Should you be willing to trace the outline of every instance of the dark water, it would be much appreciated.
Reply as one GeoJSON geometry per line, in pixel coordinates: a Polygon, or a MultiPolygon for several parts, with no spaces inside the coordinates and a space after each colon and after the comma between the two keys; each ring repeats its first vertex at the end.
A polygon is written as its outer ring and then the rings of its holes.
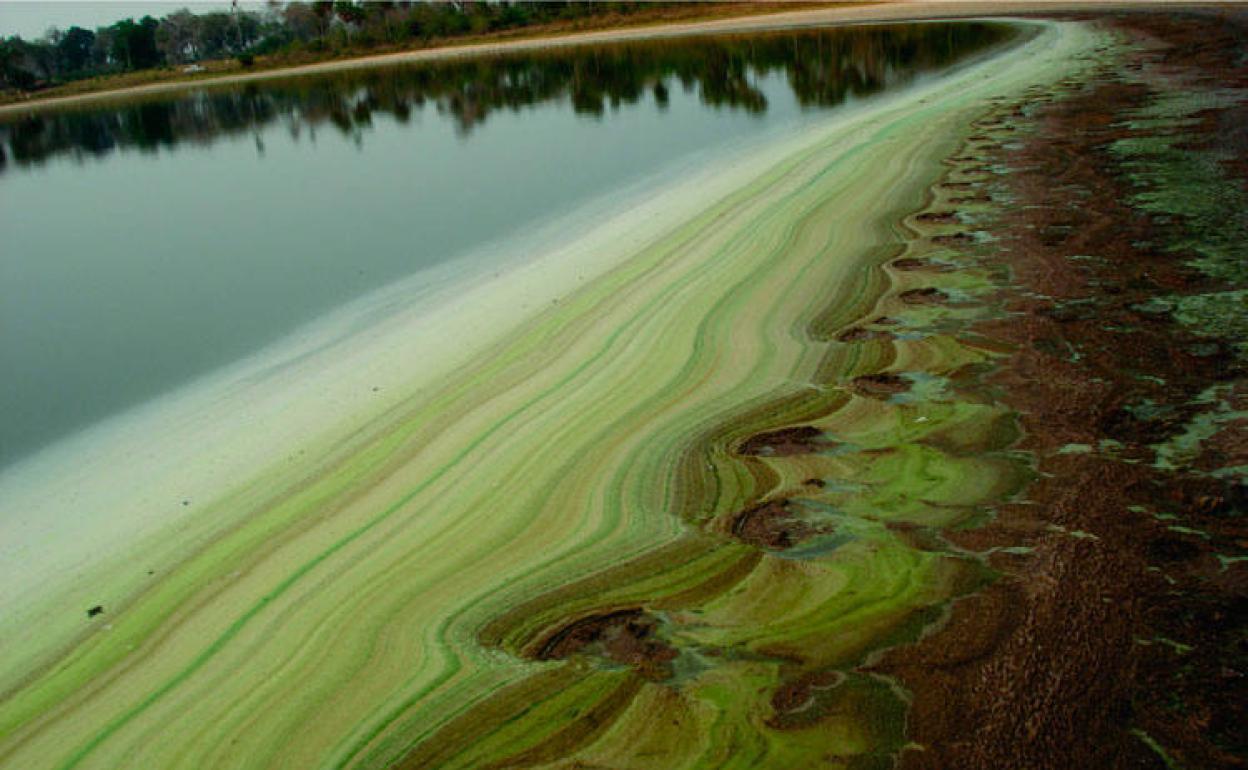
{"type": "Polygon", "coordinates": [[[722,147],[735,147],[830,115],[836,108],[938,71],[1009,39],[1009,28],[979,22],[865,27],[620,44],[356,71],[58,111],[0,124],[0,466],[56,438],[240,358],[353,298],[491,243],[521,234],[596,197],[722,147]]]}

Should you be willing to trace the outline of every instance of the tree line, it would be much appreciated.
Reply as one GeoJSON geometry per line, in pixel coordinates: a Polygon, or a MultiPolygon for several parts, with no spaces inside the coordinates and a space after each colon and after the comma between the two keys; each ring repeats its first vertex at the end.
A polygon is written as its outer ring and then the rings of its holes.
{"type": "Polygon", "coordinates": [[[32,91],[90,77],[170,66],[188,67],[200,62],[235,58],[248,67],[258,55],[326,55],[355,50],[426,43],[436,39],[482,34],[607,14],[627,14],[656,5],[631,2],[401,2],[346,0],[284,3],[271,0],[263,11],[234,10],[198,13],[183,9],[159,18],[124,19],[92,30],[73,25],[67,30],[52,29],[40,39],[27,41],[19,36],[0,37],[0,89],[32,91]]]}

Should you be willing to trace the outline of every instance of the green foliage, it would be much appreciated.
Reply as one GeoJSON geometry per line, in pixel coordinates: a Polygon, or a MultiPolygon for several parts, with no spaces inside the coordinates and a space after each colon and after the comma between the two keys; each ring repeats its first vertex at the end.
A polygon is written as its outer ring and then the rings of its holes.
{"type": "Polygon", "coordinates": [[[334,4],[334,13],[344,24],[351,25],[357,25],[362,23],[366,18],[366,12],[363,5],[358,5],[350,0],[338,0],[334,4]]]}
{"type": "Polygon", "coordinates": [[[149,69],[163,63],[164,58],[156,43],[156,32],[160,23],[150,16],[146,16],[137,23],[131,18],[116,22],[111,28],[113,32],[110,54],[111,58],[127,70],[149,69]]]}
{"type": "Polygon", "coordinates": [[[28,90],[34,87],[36,80],[35,74],[24,66],[25,57],[24,42],[19,37],[0,40],[0,79],[5,87],[23,90],[28,90]]]}
{"type": "Polygon", "coordinates": [[[66,72],[79,72],[90,66],[96,37],[95,33],[80,27],[72,26],[59,40],[56,45],[56,49],[60,67],[66,72]]]}

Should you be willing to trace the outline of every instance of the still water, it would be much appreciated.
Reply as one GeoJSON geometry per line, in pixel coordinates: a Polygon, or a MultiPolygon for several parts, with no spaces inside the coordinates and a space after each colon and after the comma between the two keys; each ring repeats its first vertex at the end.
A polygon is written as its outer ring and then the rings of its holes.
{"type": "Polygon", "coordinates": [[[0,124],[0,468],[59,438],[241,358],[350,300],[436,265],[444,266],[490,244],[501,247],[560,215],[631,184],[732,151],[813,120],[828,120],[849,104],[945,69],[1007,40],[1008,28],[982,23],[896,25],[658,41],[567,49],[293,79],[54,112],[0,124]]]}

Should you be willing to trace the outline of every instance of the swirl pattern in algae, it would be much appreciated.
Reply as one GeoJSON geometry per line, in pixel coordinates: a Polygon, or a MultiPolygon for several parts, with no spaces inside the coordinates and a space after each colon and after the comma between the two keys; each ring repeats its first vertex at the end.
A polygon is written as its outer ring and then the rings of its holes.
{"type": "Polygon", "coordinates": [[[949,330],[986,311],[975,299],[992,281],[982,273],[914,268],[953,265],[963,237],[937,214],[919,215],[972,120],[992,100],[1068,76],[1093,60],[1102,35],[1079,23],[1038,23],[1010,49],[801,136],[781,160],[674,229],[654,234],[607,273],[518,325],[458,370],[308,464],[266,473],[200,515],[176,568],[108,612],[108,628],[38,643],[30,670],[6,673],[0,717],[0,765],[17,768],[396,767],[887,767],[904,744],[906,697],[891,681],[862,668],[876,651],[920,635],[948,603],[987,579],[982,562],[946,547],[939,530],[972,524],[1028,480],[1028,458],[1012,452],[1014,417],[973,383],[998,352],[957,339],[949,330]]]}

